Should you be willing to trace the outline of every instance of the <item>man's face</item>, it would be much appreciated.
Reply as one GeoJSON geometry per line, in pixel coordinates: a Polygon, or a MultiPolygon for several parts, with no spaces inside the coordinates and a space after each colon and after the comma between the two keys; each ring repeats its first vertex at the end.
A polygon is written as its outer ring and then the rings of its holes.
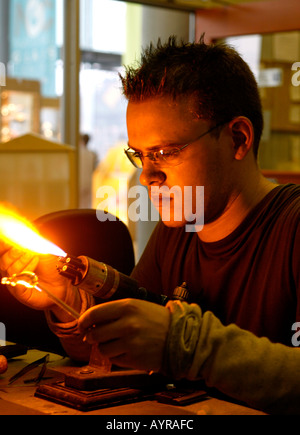
{"type": "Polygon", "coordinates": [[[175,147],[180,148],[186,144],[190,144],[180,151],[180,157],[175,166],[168,166],[152,161],[147,157],[143,159],[143,168],[140,178],[141,183],[147,187],[152,201],[159,212],[165,224],[173,227],[182,226],[194,219],[199,222],[199,213],[204,213],[204,219],[205,223],[212,221],[218,217],[224,210],[229,199],[231,180],[231,166],[234,160],[231,139],[225,124],[218,138],[208,134],[197,140],[199,136],[208,131],[214,125],[197,117],[193,98],[183,97],[175,101],[169,97],[161,97],[146,100],[142,102],[129,102],[127,112],[127,123],[129,143],[130,148],[146,155],[150,152],[165,150],[169,150],[175,147]],[[201,192],[197,187],[204,186],[204,211],[201,205],[201,200],[197,193],[201,192]],[[171,191],[170,202],[161,199],[171,191]],[[176,186],[176,194],[174,194],[174,186],[176,186]]]}

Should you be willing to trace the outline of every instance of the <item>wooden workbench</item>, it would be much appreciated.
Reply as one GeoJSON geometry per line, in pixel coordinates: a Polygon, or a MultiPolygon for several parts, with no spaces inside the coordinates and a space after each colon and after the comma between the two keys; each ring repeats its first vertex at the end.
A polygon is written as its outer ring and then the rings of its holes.
{"type": "MultiPolygon", "coordinates": [[[[0,415],[18,415],[22,414],[29,415],[93,415],[114,416],[127,416],[131,415],[156,416],[163,415],[176,416],[185,416],[192,418],[201,415],[263,415],[262,412],[237,404],[211,397],[196,403],[186,406],[176,406],[159,403],[155,400],[149,400],[105,408],[92,411],[84,412],[59,404],[43,399],[35,397],[36,385],[25,381],[34,378],[41,368],[41,366],[28,373],[10,385],[8,382],[11,377],[28,364],[43,357],[46,353],[38,350],[29,350],[26,355],[17,357],[10,360],[7,372],[0,376],[0,415]]],[[[51,353],[50,357],[42,383],[48,383],[63,379],[64,373],[72,368],[71,360],[51,353]]]]}

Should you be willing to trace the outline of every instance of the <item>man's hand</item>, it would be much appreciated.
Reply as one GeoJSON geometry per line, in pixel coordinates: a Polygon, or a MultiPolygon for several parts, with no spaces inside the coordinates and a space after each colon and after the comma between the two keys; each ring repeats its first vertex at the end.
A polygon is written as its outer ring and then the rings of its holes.
{"type": "Polygon", "coordinates": [[[79,320],[79,328],[86,336],[87,341],[91,344],[99,343],[99,348],[101,353],[109,358],[111,362],[117,366],[141,370],[148,370],[159,371],[162,365],[164,350],[170,322],[170,314],[167,308],[145,301],[133,299],[124,299],[122,300],[108,302],[91,308],[82,315],[79,320]]]}
{"type": "MultiPolygon", "coordinates": [[[[19,274],[25,271],[36,272],[41,286],[49,289],[59,298],[70,305],[76,310],[80,310],[80,298],[77,289],[70,285],[69,281],[58,274],[56,268],[57,257],[50,255],[42,255],[38,256],[30,253],[13,248],[0,241],[0,269],[2,272],[2,276],[11,276],[15,274],[19,274]]],[[[15,287],[7,286],[13,296],[25,305],[35,309],[44,310],[51,309],[57,317],[59,321],[64,322],[74,320],[60,308],[56,306],[52,300],[44,293],[32,288],[27,288],[20,285],[15,287]]]]}

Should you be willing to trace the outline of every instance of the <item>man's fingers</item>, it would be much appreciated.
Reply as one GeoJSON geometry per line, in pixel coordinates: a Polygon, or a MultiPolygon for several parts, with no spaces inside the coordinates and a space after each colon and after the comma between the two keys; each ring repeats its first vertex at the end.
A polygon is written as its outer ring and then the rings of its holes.
{"type": "Polygon", "coordinates": [[[99,351],[109,359],[112,360],[113,358],[117,358],[125,355],[128,350],[125,345],[123,345],[121,340],[116,340],[111,342],[99,345],[99,351]]]}
{"type": "Polygon", "coordinates": [[[80,318],[78,322],[79,329],[83,332],[90,328],[96,324],[100,324],[109,323],[120,318],[122,314],[126,300],[122,300],[118,301],[113,301],[98,305],[91,308],[84,313],[80,318]]]}
{"type": "Polygon", "coordinates": [[[11,245],[9,245],[1,240],[0,241],[0,256],[4,255],[7,252],[12,249],[11,245]]]}
{"type": "Polygon", "coordinates": [[[7,253],[2,256],[1,263],[1,269],[6,271],[10,275],[21,273],[25,270],[29,271],[33,271],[36,267],[39,261],[38,256],[33,256],[30,252],[25,252],[25,253],[13,248],[8,251],[7,253]]]}
{"type": "Polygon", "coordinates": [[[110,342],[118,339],[123,336],[125,331],[126,327],[124,329],[124,323],[120,320],[114,320],[109,323],[95,324],[86,330],[86,340],[91,344],[97,343],[101,344],[110,342]]]}

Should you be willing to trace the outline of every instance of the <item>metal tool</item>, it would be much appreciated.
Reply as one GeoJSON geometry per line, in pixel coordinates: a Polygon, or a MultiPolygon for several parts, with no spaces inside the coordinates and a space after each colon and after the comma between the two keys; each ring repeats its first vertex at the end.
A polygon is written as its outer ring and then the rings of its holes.
{"type": "Polygon", "coordinates": [[[32,370],[37,367],[41,364],[43,364],[43,365],[40,372],[34,379],[31,379],[23,382],[27,383],[32,382],[39,383],[42,379],[45,373],[49,359],[50,354],[46,354],[45,356],[29,364],[22,369],[9,379],[8,383],[11,384],[32,370]]]}
{"type": "MultiPolygon", "coordinates": [[[[97,261],[85,256],[76,257],[68,255],[65,257],[60,257],[57,264],[57,269],[60,274],[70,279],[73,285],[76,286],[97,298],[105,300],[128,298],[132,298],[146,300],[161,305],[165,305],[170,299],[166,296],[153,293],[140,286],[136,280],[128,276],[123,274],[105,263],[97,261]]],[[[189,294],[185,283],[175,289],[173,299],[188,300],[189,294]]]]}

